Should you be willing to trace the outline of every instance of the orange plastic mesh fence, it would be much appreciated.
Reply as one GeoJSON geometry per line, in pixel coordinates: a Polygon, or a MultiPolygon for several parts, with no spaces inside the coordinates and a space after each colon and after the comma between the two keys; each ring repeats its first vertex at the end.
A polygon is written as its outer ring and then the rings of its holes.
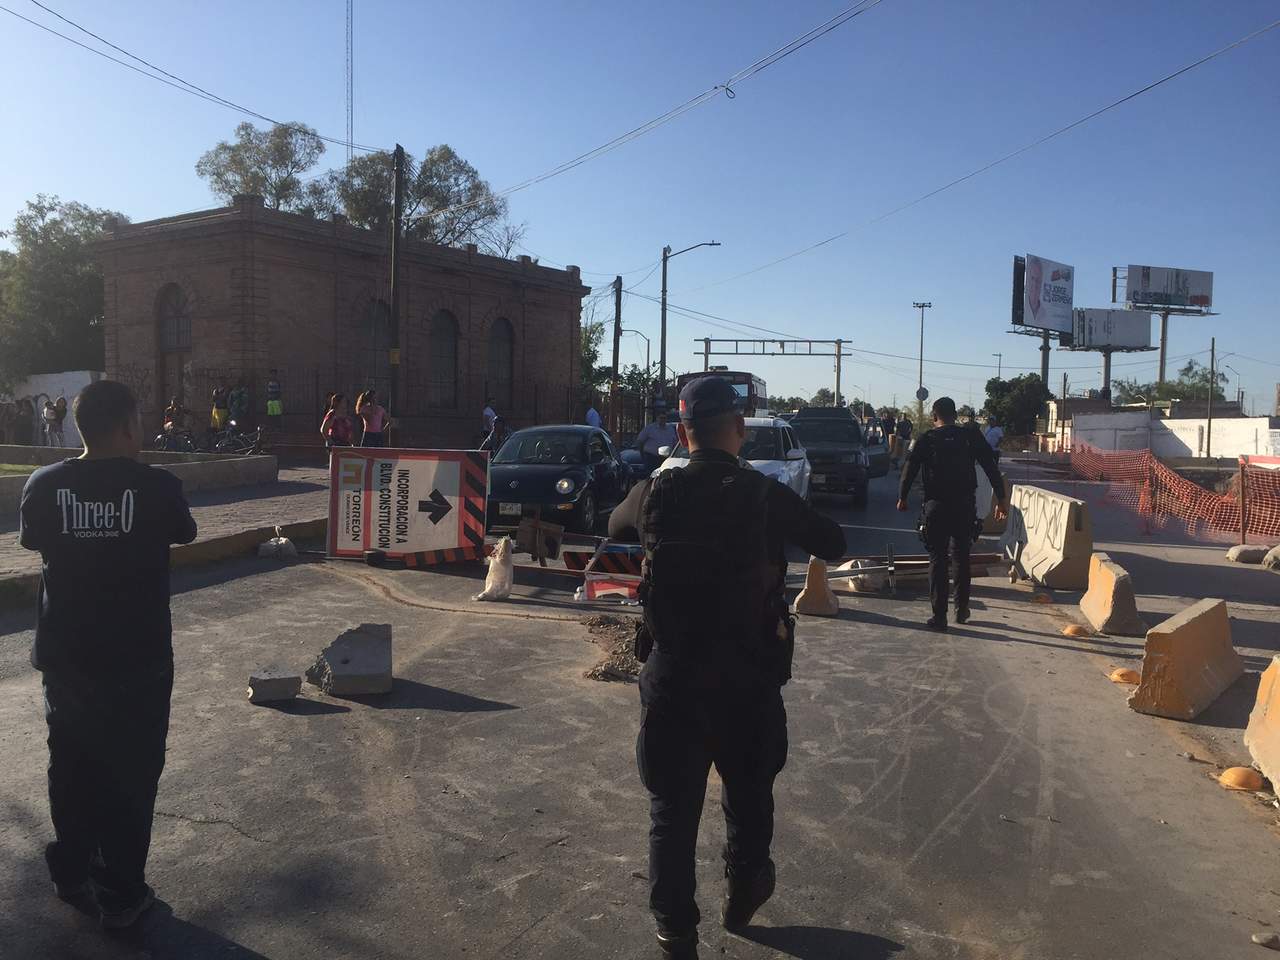
{"type": "MultiPolygon", "coordinates": [[[[1207,490],[1178,474],[1161,462],[1148,450],[1124,451],[1102,451],[1085,444],[1075,444],[1071,450],[1072,472],[1081,479],[1110,482],[1107,498],[1127,506],[1161,526],[1172,519],[1182,520],[1192,534],[1208,529],[1226,532],[1238,532],[1240,528],[1239,475],[1233,476],[1226,494],[1207,490]]],[[[1280,537],[1280,471],[1250,464],[1245,467],[1247,536],[1273,540],[1280,537]]]]}

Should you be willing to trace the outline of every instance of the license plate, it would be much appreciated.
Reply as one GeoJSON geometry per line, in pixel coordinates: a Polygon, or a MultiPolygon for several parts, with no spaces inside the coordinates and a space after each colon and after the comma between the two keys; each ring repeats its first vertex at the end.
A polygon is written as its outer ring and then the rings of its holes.
{"type": "Polygon", "coordinates": [[[499,503],[498,508],[499,515],[504,516],[521,516],[522,512],[522,505],[519,503],[499,503]]]}
{"type": "Polygon", "coordinates": [[[826,483],[827,477],[821,474],[813,474],[811,477],[811,483],[821,485],[826,483]]]}

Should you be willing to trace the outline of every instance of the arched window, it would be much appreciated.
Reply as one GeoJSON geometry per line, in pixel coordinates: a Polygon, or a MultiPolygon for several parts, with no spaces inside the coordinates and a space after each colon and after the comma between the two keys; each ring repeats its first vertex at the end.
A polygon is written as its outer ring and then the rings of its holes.
{"type": "Polygon", "coordinates": [[[433,407],[457,408],[457,380],[458,324],[453,314],[444,309],[437,311],[430,323],[428,333],[428,404],[433,407]]]}
{"type": "Polygon", "coordinates": [[[189,302],[185,293],[178,284],[170,283],[161,288],[157,296],[155,309],[160,351],[166,353],[189,350],[191,346],[191,318],[189,302]]]}
{"type": "Polygon", "coordinates": [[[497,318],[493,323],[490,330],[488,349],[487,380],[487,393],[494,398],[499,413],[506,413],[510,411],[513,401],[513,385],[514,335],[511,323],[506,318],[497,318]]]}

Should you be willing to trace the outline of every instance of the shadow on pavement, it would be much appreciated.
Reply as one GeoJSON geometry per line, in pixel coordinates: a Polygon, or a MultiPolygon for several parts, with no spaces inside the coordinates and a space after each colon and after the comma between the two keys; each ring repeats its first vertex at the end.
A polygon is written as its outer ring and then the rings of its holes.
{"type": "Polygon", "coordinates": [[[904,945],[876,935],[843,929],[811,926],[795,925],[776,927],[752,926],[740,932],[739,936],[777,951],[782,955],[805,960],[884,960],[905,949],[904,945]]]}
{"type": "Polygon", "coordinates": [[[350,707],[344,705],[314,700],[299,697],[292,700],[265,703],[261,705],[280,713],[301,716],[326,715],[350,712],[350,707]]]}
{"type": "Polygon", "coordinates": [[[342,698],[366,704],[377,709],[421,709],[463,713],[500,711],[518,709],[515,705],[499,701],[490,700],[398,677],[393,680],[393,690],[387,694],[342,698]]]}
{"type": "Polygon", "coordinates": [[[1240,677],[1202,713],[1191,722],[1198,725],[1234,729],[1243,729],[1247,727],[1249,716],[1255,704],[1260,680],[1260,673],[1247,672],[1240,677]]]}
{"type": "Polygon", "coordinates": [[[155,905],[132,927],[118,933],[110,934],[110,939],[143,951],[148,957],[196,960],[203,958],[217,958],[221,960],[269,960],[266,956],[227,939],[208,929],[177,917],[170,906],[158,898],[155,905]]]}

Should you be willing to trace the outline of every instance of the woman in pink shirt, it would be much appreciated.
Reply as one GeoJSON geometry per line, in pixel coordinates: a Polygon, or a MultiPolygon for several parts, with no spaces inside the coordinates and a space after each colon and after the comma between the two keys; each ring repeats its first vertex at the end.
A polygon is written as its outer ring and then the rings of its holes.
{"type": "Polygon", "coordinates": [[[385,431],[389,423],[389,418],[385,409],[378,403],[375,391],[370,390],[363,393],[357,398],[356,413],[363,420],[364,431],[361,447],[385,447],[385,431]]]}
{"type": "Polygon", "coordinates": [[[347,415],[346,401],[344,395],[340,393],[330,395],[327,411],[321,425],[321,433],[325,440],[326,446],[330,449],[334,446],[351,446],[353,429],[350,419],[347,415]]]}

